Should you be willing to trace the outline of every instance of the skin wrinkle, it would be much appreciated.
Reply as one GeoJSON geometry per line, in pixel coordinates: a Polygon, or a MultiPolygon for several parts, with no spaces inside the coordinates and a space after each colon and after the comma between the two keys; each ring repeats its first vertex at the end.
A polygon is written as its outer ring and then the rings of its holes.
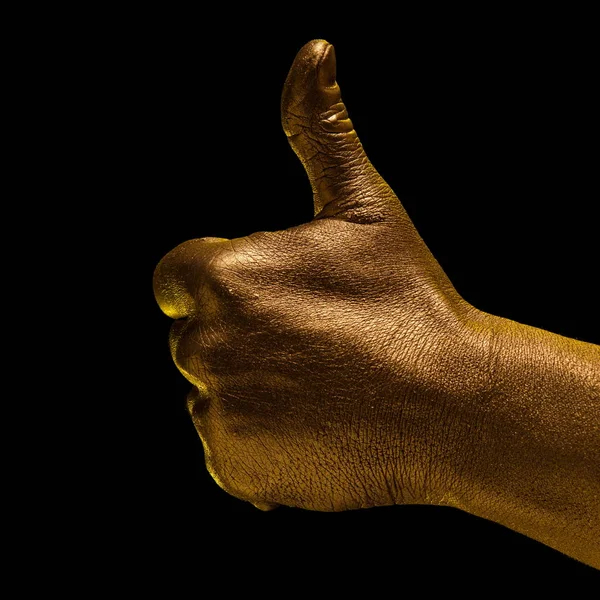
{"type": "Polygon", "coordinates": [[[172,356],[180,371],[199,391],[188,398],[189,411],[204,448],[207,467],[217,483],[230,494],[267,510],[281,504],[312,510],[337,511],[395,504],[429,504],[451,506],[499,523],[600,569],[600,348],[484,313],[462,299],[426,246],[396,196],[369,161],[348,116],[337,84],[332,85],[335,64],[330,44],[317,39],[300,50],[285,83],[281,105],[283,129],[312,183],[315,219],[280,232],[261,232],[233,240],[204,238],[182,243],[160,262],[154,276],[154,293],[163,312],[179,320],[169,333],[172,356]]]}

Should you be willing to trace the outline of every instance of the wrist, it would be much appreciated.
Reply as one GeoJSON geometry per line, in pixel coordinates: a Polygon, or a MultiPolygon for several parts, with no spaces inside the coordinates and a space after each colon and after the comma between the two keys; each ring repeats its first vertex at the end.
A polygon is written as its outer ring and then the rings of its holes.
{"type": "Polygon", "coordinates": [[[600,494],[600,439],[597,432],[600,419],[600,347],[568,338],[506,319],[480,313],[473,326],[488,357],[482,363],[482,380],[488,379],[476,410],[477,424],[469,450],[470,462],[463,466],[460,487],[451,504],[471,513],[500,523],[596,567],[600,558],[600,515],[598,501],[600,494]]]}
{"type": "Polygon", "coordinates": [[[437,493],[432,495],[435,503],[465,510],[467,499],[472,495],[485,448],[489,416],[489,404],[498,386],[498,363],[501,359],[502,350],[495,333],[494,317],[477,309],[463,301],[458,312],[459,317],[453,331],[449,332],[440,351],[439,374],[443,389],[442,402],[437,411],[437,418],[432,419],[438,430],[434,438],[437,442],[439,458],[436,462],[437,493]]]}
{"type": "Polygon", "coordinates": [[[398,503],[418,503],[442,505],[464,508],[464,498],[469,495],[470,483],[474,477],[473,471],[482,447],[482,434],[481,423],[485,418],[486,401],[494,387],[493,335],[486,315],[462,301],[453,304],[453,311],[445,311],[443,318],[435,320],[435,333],[423,334],[423,338],[430,341],[429,350],[421,353],[416,371],[407,374],[403,364],[415,365],[416,361],[401,360],[396,369],[396,397],[400,408],[396,422],[395,439],[400,451],[396,464],[403,475],[396,488],[410,490],[409,496],[402,496],[398,503]]]}

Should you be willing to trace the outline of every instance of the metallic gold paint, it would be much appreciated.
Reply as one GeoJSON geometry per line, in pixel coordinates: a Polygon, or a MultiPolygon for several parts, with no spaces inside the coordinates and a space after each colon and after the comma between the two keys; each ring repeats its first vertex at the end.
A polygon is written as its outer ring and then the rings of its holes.
{"type": "Polygon", "coordinates": [[[188,399],[189,410],[204,447],[208,470],[221,488],[265,511],[281,504],[316,510],[335,511],[404,503],[446,504],[495,521],[538,540],[592,566],[600,569],[600,347],[482,313],[461,298],[418,234],[395,194],[371,165],[348,116],[336,78],[334,49],[325,40],[312,40],[299,51],[284,86],[281,106],[284,131],[309,176],[314,194],[315,220],[281,232],[263,232],[232,240],[203,238],[182,243],[159,262],[154,279],[155,296],[163,312],[177,320],[170,336],[171,353],[179,369],[196,388],[188,399]]]}

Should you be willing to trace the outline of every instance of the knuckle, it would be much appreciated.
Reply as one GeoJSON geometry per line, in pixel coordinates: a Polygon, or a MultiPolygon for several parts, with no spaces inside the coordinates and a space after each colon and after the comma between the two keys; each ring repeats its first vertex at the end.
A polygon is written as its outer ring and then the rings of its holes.
{"type": "Polygon", "coordinates": [[[211,374],[225,358],[222,349],[228,347],[222,328],[201,326],[196,323],[191,323],[184,333],[173,344],[173,355],[174,361],[182,373],[194,383],[201,382],[205,385],[212,378],[211,374]]]}
{"type": "Polygon", "coordinates": [[[194,313],[197,308],[198,300],[202,297],[203,283],[206,279],[211,277],[214,272],[211,265],[224,247],[223,240],[211,238],[201,238],[187,241],[179,245],[169,252],[159,263],[154,273],[153,282],[155,296],[161,308],[165,313],[173,318],[179,318],[188,317],[194,313]]]}
{"type": "Polygon", "coordinates": [[[235,273],[236,267],[235,262],[226,252],[222,252],[207,262],[202,271],[198,284],[200,289],[204,289],[209,290],[214,298],[223,301],[235,296],[236,280],[235,273]]]}

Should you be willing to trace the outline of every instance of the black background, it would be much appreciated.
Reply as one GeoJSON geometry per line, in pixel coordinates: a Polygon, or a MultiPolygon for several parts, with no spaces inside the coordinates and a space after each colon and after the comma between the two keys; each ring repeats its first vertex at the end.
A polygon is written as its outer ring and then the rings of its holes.
{"type": "Polygon", "coordinates": [[[426,242],[464,298],[482,310],[593,343],[594,338],[597,225],[593,217],[598,195],[595,73],[584,17],[512,16],[504,20],[481,15],[426,16],[392,15],[325,25],[316,12],[311,26],[302,27],[289,18],[268,22],[257,12],[216,16],[157,13],[122,14],[83,21],[64,51],[72,58],[80,47],[86,50],[66,72],[77,82],[73,108],[82,120],[76,137],[91,154],[77,158],[101,256],[89,292],[98,299],[96,336],[102,343],[103,365],[93,383],[101,398],[96,409],[109,421],[96,441],[91,496],[95,508],[86,517],[110,535],[112,547],[139,569],[142,578],[163,572],[185,552],[196,566],[181,573],[178,580],[209,578],[213,564],[229,567],[232,574],[251,567],[256,587],[266,589],[275,570],[289,582],[314,582],[322,574],[333,588],[361,583],[402,592],[402,580],[426,586],[436,577],[465,586],[476,573],[494,582],[582,580],[594,570],[501,526],[447,508],[390,507],[334,515],[282,508],[266,514],[220,490],[204,469],[203,450],[183,405],[189,386],[171,362],[167,342],[170,320],[159,311],[152,294],[152,272],[161,257],[180,242],[201,236],[238,237],[260,230],[277,230],[307,221],[313,216],[309,184],[281,129],[279,107],[281,88],[297,50],[312,38],[325,38],[336,46],[341,94],[369,157],[400,198],[426,242]]]}

